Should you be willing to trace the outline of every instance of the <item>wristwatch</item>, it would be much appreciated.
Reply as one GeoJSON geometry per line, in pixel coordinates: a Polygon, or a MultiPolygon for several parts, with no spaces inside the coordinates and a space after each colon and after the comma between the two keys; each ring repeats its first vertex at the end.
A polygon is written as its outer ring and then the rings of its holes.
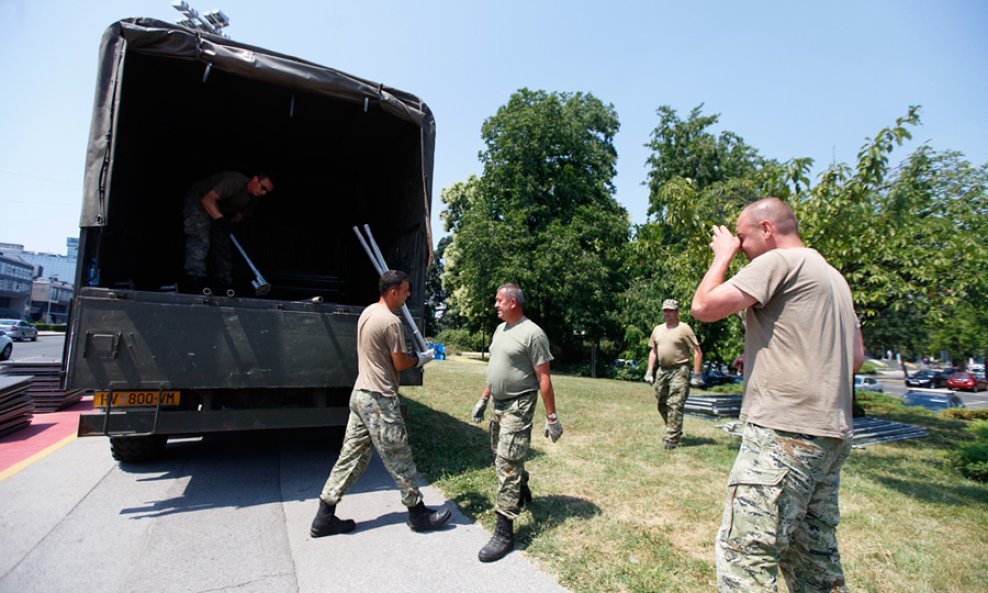
{"type": "Polygon", "coordinates": [[[558,414],[554,412],[552,413],[547,414],[547,418],[549,421],[553,421],[553,422],[558,420],[558,414]]]}

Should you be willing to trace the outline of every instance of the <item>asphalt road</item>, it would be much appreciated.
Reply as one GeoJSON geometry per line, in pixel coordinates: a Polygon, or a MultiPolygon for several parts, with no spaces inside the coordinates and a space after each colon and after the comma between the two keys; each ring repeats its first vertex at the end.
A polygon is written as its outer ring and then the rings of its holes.
{"type": "Polygon", "coordinates": [[[29,341],[13,342],[13,348],[10,360],[16,361],[28,358],[43,358],[60,360],[62,357],[62,349],[64,342],[64,334],[49,335],[43,334],[39,336],[37,341],[33,342],[29,341]]]}
{"type": "MultiPolygon", "coordinates": [[[[964,402],[966,407],[975,409],[982,408],[988,408],[988,391],[974,392],[956,391],[956,393],[964,402]]],[[[900,372],[897,377],[887,377],[880,379],[885,390],[885,394],[897,397],[901,397],[908,389],[905,385],[900,372]]]]}

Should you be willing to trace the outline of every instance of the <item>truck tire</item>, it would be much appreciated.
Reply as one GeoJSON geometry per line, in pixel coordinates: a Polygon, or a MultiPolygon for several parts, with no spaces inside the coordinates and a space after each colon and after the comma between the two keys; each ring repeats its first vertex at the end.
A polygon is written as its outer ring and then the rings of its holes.
{"type": "Polygon", "coordinates": [[[167,436],[161,435],[110,437],[111,454],[115,460],[126,462],[139,462],[152,460],[161,454],[167,441],[167,436]]]}

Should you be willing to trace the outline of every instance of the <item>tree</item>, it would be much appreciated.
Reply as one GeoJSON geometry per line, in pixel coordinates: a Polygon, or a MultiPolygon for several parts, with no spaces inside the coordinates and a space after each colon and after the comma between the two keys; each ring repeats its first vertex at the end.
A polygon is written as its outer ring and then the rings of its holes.
{"type": "Polygon", "coordinates": [[[444,286],[450,291],[450,304],[463,314],[473,328],[491,330],[497,321],[491,306],[496,287],[505,282],[517,282],[527,293],[526,313],[541,324],[564,355],[575,353],[584,335],[596,341],[615,328],[615,299],[623,287],[619,269],[629,232],[628,214],[613,198],[616,155],[612,140],[619,126],[614,108],[585,93],[553,93],[520,89],[481,127],[486,149],[479,155],[485,168],[481,178],[471,178],[442,192],[447,211],[444,220],[453,237],[447,252],[444,286]]]}
{"type": "MultiPolygon", "coordinates": [[[[623,296],[621,317],[628,355],[640,359],[647,351],[647,338],[652,327],[662,319],[661,303],[664,298],[675,298],[685,304],[691,301],[692,295],[709,262],[710,226],[734,220],[744,205],[766,194],[786,199],[808,185],[807,172],[811,164],[810,159],[798,159],[782,164],[762,157],[737,134],[727,131],[715,136],[709,128],[717,123],[719,115],[703,115],[701,105],[693,109],[685,121],[671,108],[664,105],[657,110],[660,120],[647,146],[653,150],[649,160],[649,221],[637,227],[625,267],[630,286],[623,296]]],[[[692,324],[709,360],[732,361],[741,351],[742,334],[738,319],[729,319],[712,324],[692,324]]],[[[688,312],[684,306],[684,317],[689,321],[688,312]]]]}

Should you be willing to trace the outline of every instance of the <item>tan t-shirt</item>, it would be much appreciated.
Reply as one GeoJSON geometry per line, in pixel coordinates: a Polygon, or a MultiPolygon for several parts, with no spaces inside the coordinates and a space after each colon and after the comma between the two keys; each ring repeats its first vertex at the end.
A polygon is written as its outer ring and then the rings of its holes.
{"type": "Polygon", "coordinates": [[[399,373],[394,367],[391,353],[405,352],[404,337],[400,319],[382,303],[376,303],[365,308],[358,320],[357,331],[358,376],[353,388],[377,392],[387,396],[396,396],[399,380],[399,373]]]}
{"type": "Polygon", "coordinates": [[[815,250],[807,248],[771,250],[753,260],[728,282],[759,301],[746,311],[745,352],[745,388],[741,413],[742,420],[772,429],[822,436],[850,438],[852,433],[852,413],[853,357],[858,321],[854,311],[850,288],[842,276],[815,250]]]}
{"type": "Polygon", "coordinates": [[[650,336],[648,344],[650,350],[656,351],[656,358],[660,367],[670,367],[688,364],[692,352],[698,345],[698,340],[689,325],[679,321],[676,327],[670,328],[664,323],[655,327],[650,336]]]}
{"type": "Polygon", "coordinates": [[[526,318],[510,326],[504,323],[498,326],[492,338],[487,378],[487,384],[493,398],[497,400],[511,399],[541,388],[534,368],[552,360],[547,336],[538,325],[526,318]]]}

